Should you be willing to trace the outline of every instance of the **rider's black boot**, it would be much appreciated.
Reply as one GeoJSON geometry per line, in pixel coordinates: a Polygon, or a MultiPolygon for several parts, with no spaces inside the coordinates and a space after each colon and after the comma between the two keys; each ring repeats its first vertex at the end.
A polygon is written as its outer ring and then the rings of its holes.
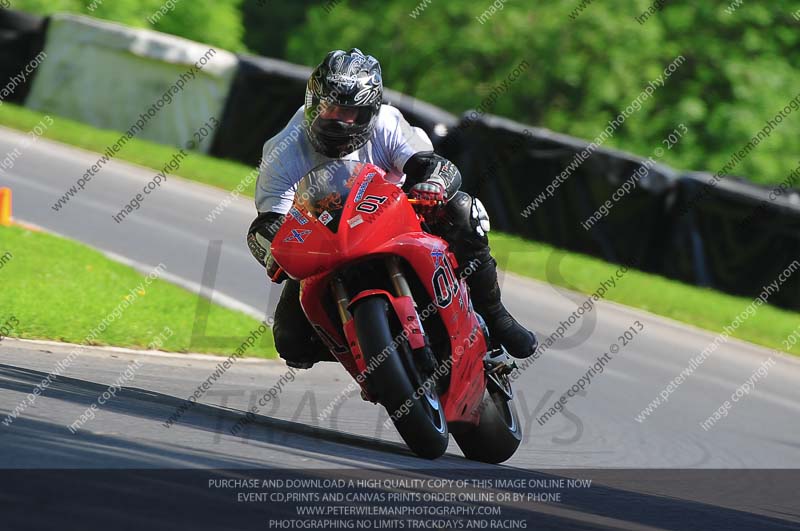
{"type": "Polygon", "coordinates": [[[502,303],[500,289],[497,279],[496,262],[492,259],[477,266],[476,270],[466,278],[470,289],[474,308],[485,320],[490,333],[491,337],[503,345],[511,356],[521,359],[531,356],[534,352],[538,344],[537,340],[534,334],[519,323],[512,317],[502,303]]]}

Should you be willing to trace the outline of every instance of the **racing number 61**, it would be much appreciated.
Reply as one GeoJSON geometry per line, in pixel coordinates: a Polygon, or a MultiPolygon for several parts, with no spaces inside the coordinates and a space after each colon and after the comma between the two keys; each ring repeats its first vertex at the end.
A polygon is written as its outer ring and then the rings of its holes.
{"type": "Polygon", "coordinates": [[[444,308],[448,306],[452,303],[454,297],[458,292],[459,288],[458,281],[455,277],[452,267],[446,255],[445,255],[440,266],[435,270],[432,279],[434,292],[436,297],[436,301],[440,308],[444,308]]]}
{"type": "Polygon", "coordinates": [[[382,204],[387,200],[387,196],[380,196],[368,195],[356,206],[355,210],[361,212],[370,214],[376,212],[381,204],[382,204]]]}

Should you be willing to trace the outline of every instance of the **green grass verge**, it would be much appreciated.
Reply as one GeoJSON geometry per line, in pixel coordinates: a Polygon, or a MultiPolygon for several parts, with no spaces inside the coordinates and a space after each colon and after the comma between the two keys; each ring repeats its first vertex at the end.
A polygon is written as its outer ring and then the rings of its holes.
{"type": "MultiPolygon", "coordinates": [[[[191,155],[181,162],[181,167],[173,174],[189,179],[229,190],[235,188],[255,167],[249,167],[240,163],[216,158],[190,151],[191,155]]],[[[43,137],[100,153],[104,152],[120,138],[122,132],[100,129],[66,118],[50,114],[53,122],[44,132],[43,137]]],[[[127,143],[115,157],[119,160],[123,160],[151,168],[161,168],[172,159],[176,152],[176,148],[141,139],[135,138],[127,143]]],[[[27,132],[33,130],[44,118],[47,114],[6,103],[0,106],[0,125],[27,132]]]]}
{"type": "MultiPolygon", "coordinates": [[[[721,332],[751,301],[747,299],[689,285],[654,275],[632,270],[607,294],[606,299],[644,310],[715,332],[721,332]]],[[[492,248],[504,268],[517,274],[549,282],[586,293],[592,293],[617,270],[617,266],[587,256],[555,249],[547,245],[499,233],[492,233],[492,248]],[[564,278],[546,278],[545,265],[553,251],[563,256],[560,267],[564,278]]],[[[782,349],[782,341],[795,330],[800,319],[799,314],[763,305],[755,315],[744,322],[734,335],[738,338],[772,348],[782,349]]],[[[193,155],[181,168],[177,175],[231,191],[252,169],[244,165],[201,155],[193,155]]],[[[98,152],[117,139],[120,133],[101,129],[53,115],[54,124],[44,135],[49,138],[98,152]]],[[[173,155],[174,148],[141,140],[134,140],[123,149],[118,158],[150,167],[159,167],[173,155]]],[[[41,121],[44,114],[6,103],[0,109],[0,124],[25,131],[29,130],[41,121]]],[[[251,189],[245,191],[242,195],[253,195],[251,189]]]]}
{"type": "MultiPolygon", "coordinates": [[[[18,322],[8,336],[13,337],[83,343],[91,330],[106,328],[89,344],[144,348],[160,335],[166,338],[159,350],[179,352],[188,351],[228,355],[234,352],[260,324],[257,320],[243,314],[212,304],[209,309],[205,338],[192,342],[192,333],[198,306],[198,296],[163,280],[155,279],[149,285],[145,283],[146,276],[129,267],[110,260],[100,253],[81,244],[45,233],[34,232],[18,227],[0,227],[0,327],[9,322],[18,322]],[[98,325],[118,308],[122,313],[108,319],[108,327],[98,325]]],[[[272,335],[269,329],[244,355],[260,357],[276,357],[272,335]]]]}
{"type": "MultiPolygon", "coordinates": [[[[641,309],[720,334],[753,301],[749,298],[733,296],[709,289],[685,284],[656,275],[629,269],[605,295],[605,299],[641,309]]],[[[506,271],[541,280],[586,294],[593,294],[602,283],[615,275],[619,266],[585,255],[562,251],[547,245],[505,234],[492,233],[491,242],[493,253],[506,271]],[[557,264],[561,275],[548,274],[546,266],[551,259],[557,264]]],[[[786,352],[783,342],[800,324],[800,314],[764,304],[735,331],[733,337],[786,352]]]]}

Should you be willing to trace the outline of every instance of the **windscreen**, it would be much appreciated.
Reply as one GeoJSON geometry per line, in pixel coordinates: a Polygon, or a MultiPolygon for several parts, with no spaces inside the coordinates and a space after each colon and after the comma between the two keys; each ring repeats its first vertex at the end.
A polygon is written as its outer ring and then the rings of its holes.
{"type": "Polygon", "coordinates": [[[345,203],[353,187],[353,183],[364,166],[364,162],[341,160],[335,160],[324,164],[312,170],[299,182],[295,197],[295,203],[317,219],[333,232],[337,231],[345,203]]]}

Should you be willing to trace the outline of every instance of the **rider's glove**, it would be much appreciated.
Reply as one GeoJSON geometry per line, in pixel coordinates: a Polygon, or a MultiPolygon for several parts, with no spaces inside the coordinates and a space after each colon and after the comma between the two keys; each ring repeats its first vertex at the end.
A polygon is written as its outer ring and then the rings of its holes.
{"type": "Polygon", "coordinates": [[[417,184],[412,187],[410,191],[410,196],[415,199],[434,201],[438,202],[436,206],[428,205],[418,207],[418,210],[425,215],[430,216],[436,213],[440,207],[446,203],[447,197],[445,186],[437,180],[431,179],[417,184]]]}
{"type": "Polygon", "coordinates": [[[290,277],[283,271],[275,260],[270,251],[269,252],[265,263],[267,275],[272,282],[279,284],[290,277]]]}
{"type": "Polygon", "coordinates": [[[281,269],[272,256],[270,249],[271,241],[278,231],[286,216],[268,211],[267,213],[261,213],[251,225],[247,238],[248,247],[253,255],[260,263],[266,267],[266,271],[268,276],[273,282],[280,283],[289,277],[281,269]]]}

